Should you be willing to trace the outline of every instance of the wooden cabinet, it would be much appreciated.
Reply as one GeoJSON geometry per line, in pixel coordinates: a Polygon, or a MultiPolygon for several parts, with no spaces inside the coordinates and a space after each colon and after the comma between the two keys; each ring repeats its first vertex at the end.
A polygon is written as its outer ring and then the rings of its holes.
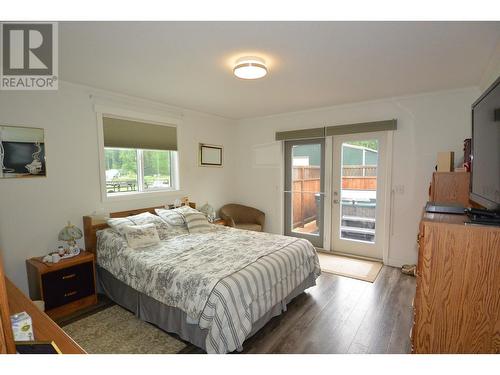
{"type": "Polygon", "coordinates": [[[440,203],[458,203],[466,207],[470,207],[469,200],[470,174],[469,172],[433,172],[430,194],[430,201],[440,203]]]}
{"type": "Polygon", "coordinates": [[[414,325],[412,331],[412,353],[500,353],[500,228],[465,224],[466,216],[434,214],[425,213],[422,219],[418,236],[419,248],[417,271],[417,286],[414,307],[414,325]]]}
{"type": "Polygon", "coordinates": [[[95,284],[95,277],[94,254],[83,251],[80,255],[54,264],[47,264],[42,262],[40,258],[34,258],[27,260],[27,267],[30,295],[33,300],[39,299],[44,300],[45,304],[46,313],[53,318],[57,318],[71,313],[77,310],[97,303],[96,289],[95,284]]]}

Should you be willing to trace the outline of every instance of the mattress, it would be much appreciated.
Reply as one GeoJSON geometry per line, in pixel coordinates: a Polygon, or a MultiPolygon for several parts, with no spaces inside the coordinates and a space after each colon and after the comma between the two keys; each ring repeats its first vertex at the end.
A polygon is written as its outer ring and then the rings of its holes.
{"type": "Polygon", "coordinates": [[[157,245],[139,249],[130,248],[122,236],[110,229],[98,231],[97,263],[115,278],[136,291],[164,305],[180,310],[185,314],[186,322],[206,332],[204,348],[208,353],[227,353],[242,347],[243,342],[252,332],[254,325],[307,280],[315,280],[320,274],[319,261],[314,247],[306,240],[265,233],[253,232],[215,225],[205,233],[190,234],[177,228],[168,238],[157,245]]]}

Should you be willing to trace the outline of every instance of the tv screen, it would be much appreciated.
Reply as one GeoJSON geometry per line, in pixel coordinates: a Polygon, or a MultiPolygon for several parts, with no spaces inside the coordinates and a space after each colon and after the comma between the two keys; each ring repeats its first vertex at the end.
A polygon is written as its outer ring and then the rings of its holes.
{"type": "Polygon", "coordinates": [[[475,202],[489,209],[495,210],[500,209],[500,76],[496,81],[472,106],[472,147],[471,190],[470,199],[475,202]]]}

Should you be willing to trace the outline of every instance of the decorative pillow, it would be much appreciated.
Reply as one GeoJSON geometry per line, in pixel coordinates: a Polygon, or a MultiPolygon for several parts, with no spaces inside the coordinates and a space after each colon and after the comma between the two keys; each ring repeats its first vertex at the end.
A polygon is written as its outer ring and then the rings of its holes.
{"type": "Polygon", "coordinates": [[[149,223],[150,224],[138,225],[134,225],[130,226],[126,225],[122,228],[129,246],[133,248],[139,248],[153,245],[158,244],[160,240],[155,224],[149,223]]]}
{"type": "Polygon", "coordinates": [[[189,206],[182,206],[177,208],[171,209],[155,209],[156,213],[171,226],[184,226],[186,222],[184,217],[184,213],[189,212],[199,212],[198,210],[194,209],[189,206]]]}
{"type": "Polygon", "coordinates": [[[211,227],[205,215],[201,212],[194,210],[197,212],[191,212],[189,211],[184,213],[184,215],[189,233],[198,233],[205,232],[211,229],[211,227]]]}
{"type": "Polygon", "coordinates": [[[124,235],[124,227],[127,226],[132,226],[136,224],[128,218],[111,218],[107,220],[107,224],[114,230],[122,235],[124,235]]]}
{"type": "Polygon", "coordinates": [[[108,225],[113,229],[122,235],[125,235],[124,230],[124,226],[130,226],[147,224],[151,223],[155,225],[160,239],[165,240],[169,237],[169,228],[167,223],[163,219],[156,215],[152,214],[148,212],[145,212],[140,214],[126,217],[127,218],[111,218],[107,220],[108,225]]]}
{"type": "Polygon", "coordinates": [[[154,224],[157,230],[159,236],[161,240],[166,240],[169,236],[169,227],[167,223],[160,217],[149,212],[145,212],[140,214],[126,217],[136,225],[154,224]]]}
{"type": "Polygon", "coordinates": [[[175,226],[183,226],[185,225],[185,221],[183,215],[177,210],[179,209],[155,209],[156,213],[165,221],[170,225],[175,226]]]}

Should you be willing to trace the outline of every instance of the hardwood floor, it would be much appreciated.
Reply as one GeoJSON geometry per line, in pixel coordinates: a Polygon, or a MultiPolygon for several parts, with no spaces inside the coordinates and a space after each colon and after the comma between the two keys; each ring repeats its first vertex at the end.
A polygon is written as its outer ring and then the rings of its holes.
{"type": "MultiPolygon", "coordinates": [[[[255,335],[246,341],[243,346],[243,353],[410,353],[410,344],[409,334],[412,322],[412,301],[415,294],[415,278],[401,274],[400,269],[384,266],[374,283],[324,273],[317,279],[317,286],[309,289],[291,302],[286,313],[274,318],[255,335]]],[[[99,304],[92,309],[85,310],[59,321],[61,326],[113,305],[107,297],[100,295],[99,304]]],[[[187,342],[187,347],[180,352],[194,354],[205,352],[187,342]]]]}
{"type": "MultiPolygon", "coordinates": [[[[375,282],[371,283],[325,273],[320,276],[317,286],[308,290],[289,304],[287,312],[273,319],[255,335],[244,343],[243,353],[410,353],[410,344],[409,334],[412,322],[412,301],[415,294],[415,278],[403,274],[396,268],[384,266],[375,282]]],[[[202,351],[191,345],[182,353],[197,353],[202,351]]]]}

